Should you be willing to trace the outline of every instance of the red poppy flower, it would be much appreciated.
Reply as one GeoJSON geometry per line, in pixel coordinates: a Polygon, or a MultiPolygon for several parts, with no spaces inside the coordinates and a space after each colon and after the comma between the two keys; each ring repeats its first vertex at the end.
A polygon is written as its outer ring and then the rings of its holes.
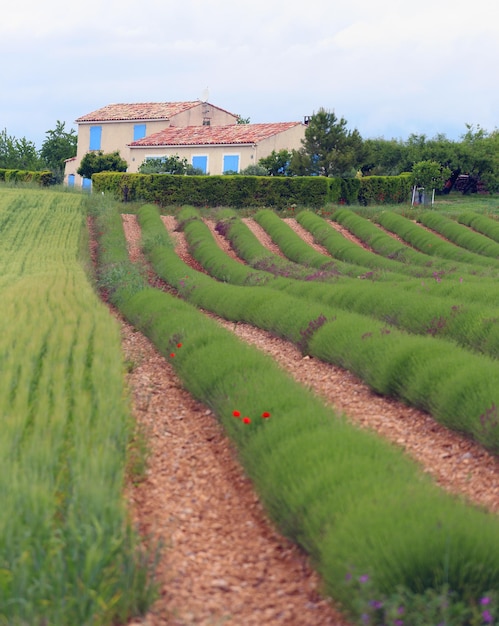
{"type": "Polygon", "coordinates": [[[234,410],[232,414],[233,414],[233,416],[237,418],[240,417],[241,414],[240,411],[236,410],[234,410]]]}
{"type": "Polygon", "coordinates": [[[262,418],[268,418],[270,417],[270,413],[266,411],[262,413],[262,418]]]}
{"type": "Polygon", "coordinates": [[[182,347],[182,343],[178,342],[180,343],[177,343],[177,348],[181,348],[182,347]]]}
{"type": "Polygon", "coordinates": [[[174,354],[173,352],[169,354],[170,358],[174,358],[175,356],[175,352],[174,354]]]}
{"type": "Polygon", "coordinates": [[[244,417],[242,421],[243,421],[244,424],[249,424],[251,423],[251,419],[248,417],[244,417]]]}

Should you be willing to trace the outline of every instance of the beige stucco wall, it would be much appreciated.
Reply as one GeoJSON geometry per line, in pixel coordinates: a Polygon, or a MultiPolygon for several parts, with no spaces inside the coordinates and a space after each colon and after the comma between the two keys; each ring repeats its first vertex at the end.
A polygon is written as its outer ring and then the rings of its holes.
{"type": "Polygon", "coordinates": [[[207,173],[214,175],[219,175],[223,173],[223,160],[225,155],[239,155],[239,169],[243,170],[250,165],[257,164],[258,160],[271,154],[273,150],[277,151],[285,149],[290,151],[302,148],[301,140],[304,136],[305,126],[301,124],[277,134],[256,144],[246,145],[197,146],[145,147],[135,147],[130,149],[129,172],[137,172],[139,167],[147,157],[177,156],[187,159],[188,163],[192,163],[192,156],[207,156],[207,173]]]}
{"type": "Polygon", "coordinates": [[[223,173],[223,160],[225,155],[239,155],[239,161],[240,169],[244,169],[248,165],[255,162],[254,159],[255,150],[254,146],[229,146],[225,145],[212,147],[202,146],[191,146],[185,147],[177,146],[157,148],[132,148],[130,165],[128,171],[131,172],[136,172],[144,160],[149,157],[158,157],[178,155],[181,159],[186,158],[188,163],[192,164],[192,156],[207,156],[207,173],[214,175],[223,173]]]}
{"type": "Polygon", "coordinates": [[[256,164],[259,159],[269,156],[274,149],[277,152],[281,150],[286,150],[290,151],[295,150],[299,150],[302,146],[302,139],[304,138],[306,126],[303,124],[299,124],[281,133],[275,135],[258,143],[256,147],[255,156],[254,156],[256,164]]]}
{"type": "Polygon", "coordinates": [[[197,126],[202,125],[205,117],[210,121],[210,126],[230,125],[237,123],[237,116],[211,105],[201,103],[197,106],[193,107],[182,113],[178,114],[171,119],[171,125],[176,127],[197,126]]]}

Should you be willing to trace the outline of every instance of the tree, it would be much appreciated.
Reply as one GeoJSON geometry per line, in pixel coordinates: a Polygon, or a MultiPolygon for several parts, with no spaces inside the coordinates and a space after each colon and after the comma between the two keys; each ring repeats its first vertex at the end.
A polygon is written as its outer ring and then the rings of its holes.
{"type": "Polygon", "coordinates": [[[415,163],[412,169],[415,185],[430,190],[434,189],[441,190],[446,181],[449,177],[451,173],[450,169],[441,165],[441,164],[436,161],[427,160],[415,163]]]}
{"type": "Polygon", "coordinates": [[[156,157],[146,159],[140,166],[138,172],[144,174],[151,174],[155,173],[159,174],[192,175],[202,175],[205,173],[199,168],[195,168],[190,164],[188,162],[186,158],[180,158],[179,155],[156,157]]]}
{"type": "Polygon", "coordinates": [[[311,170],[311,160],[308,154],[307,155],[303,147],[299,150],[292,150],[289,165],[287,171],[289,176],[305,176],[309,174],[311,170]]]}
{"type": "Polygon", "coordinates": [[[330,176],[353,176],[363,161],[363,140],[356,128],[352,131],[347,129],[347,121],[343,118],[338,119],[334,112],[320,108],[318,112],[312,115],[306,128],[304,138],[302,142],[304,150],[310,161],[310,170],[308,174],[330,176]]]}
{"type": "Polygon", "coordinates": [[[242,117],[241,115],[237,115],[237,124],[241,125],[242,124],[250,124],[250,117],[242,117]]]}
{"type": "Polygon", "coordinates": [[[251,176],[267,176],[268,173],[266,168],[259,164],[251,164],[253,165],[248,165],[245,169],[240,171],[240,175],[251,176]]]}
{"type": "Polygon", "coordinates": [[[77,172],[82,177],[90,179],[94,173],[97,173],[105,171],[112,171],[125,172],[128,166],[127,162],[121,158],[118,151],[104,154],[101,150],[97,152],[89,152],[83,157],[77,172]]]}
{"type": "Polygon", "coordinates": [[[8,135],[5,128],[0,134],[0,167],[8,169],[16,169],[32,171],[37,171],[41,169],[43,165],[36,148],[35,144],[24,137],[20,139],[8,135]]]}
{"type": "Polygon", "coordinates": [[[478,125],[475,129],[474,125],[466,124],[467,131],[462,137],[462,141],[459,147],[460,162],[462,172],[467,174],[474,179],[475,183],[481,180],[487,185],[488,190],[493,192],[499,190],[499,132],[497,129],[490,133],[478,125]]]}
{"type": "Polygon", "coordinates": [[[364,140],[364,157],[361,169],[363,176],[374,175],[398,175],[407,167],[406,162],[407,149],[405,145],[402,141],[394,139],[387,140],[383,138],[376,138],[364,140]]]}
{"type": "Polygon", "coordinates": [[[291,158],[291,154],[287,149],[283,149],[277,152],[274,149],[269,156],[262,158],[258,161],[259,165],[264,167],[267,171],[267,175],[274,176],[285,176],[288,174],[288,170],[291,158]]]}
{"type": "Polygon", "coordinates": [[[65,160],[75,156],[77,151],[77,134],[73,128],[68,133],[65,129],[65,123],[57,120],[55,129],[46,132],[46,137],[41,147],[40,155],[48,168],[52,170],[56,182],[62,182],[64,176],[65,160]]]}

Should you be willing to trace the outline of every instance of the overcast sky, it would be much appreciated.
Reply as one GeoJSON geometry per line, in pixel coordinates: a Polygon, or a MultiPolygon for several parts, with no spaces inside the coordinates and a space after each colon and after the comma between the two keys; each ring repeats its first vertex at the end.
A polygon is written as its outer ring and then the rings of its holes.
{"type": "Polygon", "coordinates": [[[39,147],[58,119],[66,123],[66,129],[75,128],[74,119],[110,103],[200,100],[207,89],[210,103],[250,119],[252,123],[300,120],[323,107],[346,119],[350,129],[357,128],[363,137],[407,138],[411,132],[428,136],[444,132],[450,139],[459,139],[469,122],[491,131],[499,126],[499,6],[496,0],[420,0],[411,3],[404,0],[252,0],[246,4],[237,0],[89,0],[73,2],[58,0],[7,2],[0,16],[0,129],[15,137],[26,137],[39,147]]]}

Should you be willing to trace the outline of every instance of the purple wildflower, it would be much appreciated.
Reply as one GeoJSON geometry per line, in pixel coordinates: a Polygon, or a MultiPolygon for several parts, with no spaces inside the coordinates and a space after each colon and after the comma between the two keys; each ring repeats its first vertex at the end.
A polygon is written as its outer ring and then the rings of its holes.
{"type": "Polygon", "coordinates": [[[370,577],[366,574],[363,575],[359,577],[359,581],[360,583],[364,583],[368,582],[369,578],[370,577]]]}
{"type": "Polygon", "coordinates": [[[482,605],[486,605],[490,604],[490,600],[491,601],[489,597],[485,596],[480,600],[480,604],[482,605]]]}
{"type": "Polygon", "coordinates": [[[381,601],[375,600],[371,600],[369,603],[371,607],[372,607],[377,610],[382,608],[383,604],[381,601]]]}
{"type": "Polygon", "coordinates": [[[483,611],[482,616],[483,619],[486,624],[489,624],[493,622],[493,618],[491,614],[488,610],[484,610],[486,611],[483,611]]]}

